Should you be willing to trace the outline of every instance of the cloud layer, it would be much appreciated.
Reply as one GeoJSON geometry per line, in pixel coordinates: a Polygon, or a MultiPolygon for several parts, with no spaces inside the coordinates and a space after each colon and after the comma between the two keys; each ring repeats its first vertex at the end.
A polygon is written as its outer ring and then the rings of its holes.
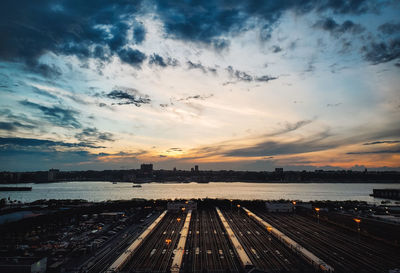
{"type": "Polygon", "coordinates": [[[399,5],[396,1],[345,0],[263,1],[184,1],[100,0],[16,1],[4,0],[0,12],[0,158],[8,163],[3,170],[32,169],[43,165],[69,169],[102,168],[137,165],[141,162],[152,162],[160,167],[189,167],[195,164],[241,169],[283,166],[311,168],[326,166],[333,168],[349,168],[357,164],[369,167],[399,167],[398,151],[400,103],[398,96],[400,58],[399,5]]]}

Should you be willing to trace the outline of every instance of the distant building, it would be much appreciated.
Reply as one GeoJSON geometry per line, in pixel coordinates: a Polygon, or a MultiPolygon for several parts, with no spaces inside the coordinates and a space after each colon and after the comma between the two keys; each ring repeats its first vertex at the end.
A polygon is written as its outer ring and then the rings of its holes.
{"type": "Polygon", "coordinates": [[[168,202],[167,206],[167,210],[173,212],[178,212],[183,210],[187,211],[188,210],[197,210],[197,202],[191,201],[188,201],[184,202],[168,202]]]}
{"type": "Polygon", "coordinates": [[[283,173],[283,168],[275,168],[275,172],[278,173],[283,173]]]}
{"type": "Polygon", "coordinates": [[[191,168],[191,172],[194,172],[194,168],[191,168]]]}
{"type": "Polygon", "coordinates": [[[50,169],[48,172],[48,181],[54,181],[56,180],[59,173],[59,169],[50,169]]]}
{"type": "Polygon", "coordinates": [[[268,211],[269,212],[292,212],[293,210],[293,204],[290,202],[279,203],[271,202],[266,202],[266,208],[268,211]]]}
{"type": "Polygon", "coordinates": [[[302,208],[310,210],[312,209],[312,204],[308,202],[297,202],[295,206],[296,207],[302,208]]]}
{"type": "Polygon", "coordinates": [[[198,172],[199,170],[199,166],[197,165],[195,165],[195,172],[198,172]]]}
{"type": "Polygon", "coordinates": [[[27,273],[45,273],[47,268],[47,257],[43,258],[25,257],[0,257],[0,272],[27,273]]]}
{"type": "Polygon", "coordinates": [[[123,174],[123,181],[131,182],[135,181],[136,177],[137,176],[133,173],[130,172],[128,173],[123,174]]]}
{"type": "Polygon", "coordinates": [[[373,193],[372,196],[379,198],[391,199],[396,200],[400,200],[400,189],[373,189],[373,193]]]}
{"type": "Polygon", "coordinates": [[[153,164],[141,164],[141,168],[140,169],[142,173],[147,174],[152,174],[153,170],[153,164]]]}

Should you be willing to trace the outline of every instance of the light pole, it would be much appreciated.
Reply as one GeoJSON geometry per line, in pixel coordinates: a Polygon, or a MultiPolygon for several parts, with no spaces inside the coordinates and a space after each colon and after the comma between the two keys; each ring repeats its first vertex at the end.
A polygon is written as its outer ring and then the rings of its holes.
{"type": "Polygon", "coordinates": [[[240,208],[240,204],[237,205],[238,211],[238,216],[239,214],[240,208]]]}
{"type": "Polygon", "coordinates": [[[295,214],[296,210],[296,201],[292,201],[293,207],[293,211],[295,214]]]}
{"type": "Polygon", "coordinates": [[[320,208],[315,208],[315,210],[317,214],[317,221],[319,225],[319,214],[320,208]]]}
{"type": "Polygon", "coordinates": [[[361,219],[357,218],[352,219],[357,223],[357,230],[358,236],[358,240],[360,240],[360,225],[361,219]]]}

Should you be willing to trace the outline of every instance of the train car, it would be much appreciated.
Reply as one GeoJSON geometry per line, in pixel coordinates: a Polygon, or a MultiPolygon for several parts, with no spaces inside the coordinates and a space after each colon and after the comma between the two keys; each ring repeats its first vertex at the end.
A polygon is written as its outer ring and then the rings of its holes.
{"type": "Polygon", "coordinates": [[[304,259],[316,269],[321,271],[330,273],[334,272],[334,268],[330,266],[322,260],[293,240],[280,231],[278,230],[255,214],[245,208],[243,208],[248,215],[256,219],[260,223],[265,226],[267,230],[273,234],[276,238],[282,242],[299,255],[304,259]]]}
{"type": "Polygon", "coordinates": [[[138,237],[130,246],[129,246],[127,250],[125,250],[123,254],[120,255],[114,263],[110,266],[106,272],[109,273],[120,272],[129,261],[137,249],[143,242],[152,231],[154,230],[164,217],[166,215],[167,211],[165,211],[138,237]]]}

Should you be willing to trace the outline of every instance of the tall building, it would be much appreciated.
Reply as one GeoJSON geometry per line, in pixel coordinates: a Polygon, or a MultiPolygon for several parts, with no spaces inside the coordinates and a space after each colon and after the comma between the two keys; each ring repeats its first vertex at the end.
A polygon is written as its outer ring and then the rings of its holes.
{"type": "Polygon", "coordinates": [[[153,170],[153,164],[141,164],[141,165],[140,169],[143,174],[152,174],[153,170]]]}
{"type": "Polygon", "coordinates": [[[48,172],[48,181],[55,181],[57,178],[58,172],[59,174],[59,169],[50,169],[48,172]]]}
{"type": "Polygon", "coordinates": [[[141,170],[144,171],[153,171],[153,164],[141,164],[141,170]]]}
{"type": "Polygon", "coordinates": [[[195,165],[195,172],[198,172],[199,170],[199,169],[198,165],[195,165]]]}

